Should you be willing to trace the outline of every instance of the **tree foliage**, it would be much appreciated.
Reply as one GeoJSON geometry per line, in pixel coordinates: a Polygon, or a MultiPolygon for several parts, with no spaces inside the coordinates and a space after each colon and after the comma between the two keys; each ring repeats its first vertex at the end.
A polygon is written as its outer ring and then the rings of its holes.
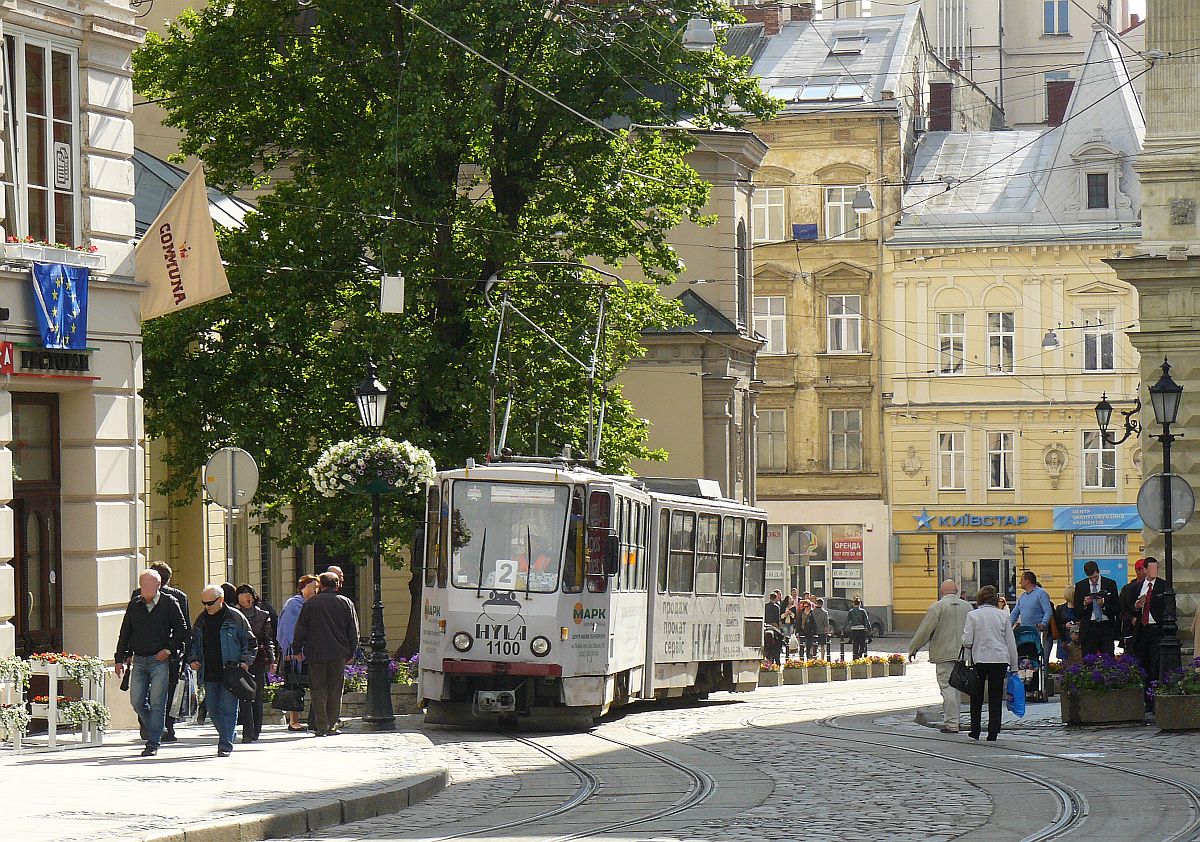
{"type": "MultiPolygon", "coordinates": [[[[196,471],[215,448],[232,444],[249,450],[261,464],[259,503],[270,518],[290,517],[289,538],[357,555],[364,549],[369,507],[363,499],[328,500],[313,493],[306,470],[323,447],[360,431],[351,395],[371,354],[393,394],[385,432],[430,449],[443,467],[483,453],[487,439],[487,382],[497,318],[484,299],[485,281],[506,266],[587,257],[592,263],[637,264],[650,282],[601,290],[598,276],[564,267],[541,266],[503,271],[511,299],[583,361],[589,359],[600,295],[608,295],[609,324],[599,356],[601,377],[609,380],[639,353],[639,332],[681,323],[680,311],[653,284],[671,280],[679,265],[666,237],[674,226],[701,214],[709,189],[684,159],[695,141],[686,131],[640,128],[673,124],[691,114],[697,124],[737,124],[729,105],[763,118],[772,107],[737,57],[684,51],[679,36],[689,16],[728,20],[734,15],[722,0],[621,5],[601,0],[418,0],[332,0],[307,9],[285,0],[236,0],[182,13],[164,37],[152,35],[135,57],[135,89],[166,107],[169,124],[183,131],[182,154],[201,158],[211,184],[226,190],[264,190],[244,228],[220,232],[233,295],[145,324],[147,432],[171,442],[161,489],[183,499],[194,492],[196,471]],[[404,273],[409,291],[403,316],[378,312],[379,273],[404,273]]],[[[501,358],[500,392],[514,395],[509,441],[520,452],[583,445],[588,396],[581,370],[526,326],[508,331],[501,358]]],[[[610,384],[602,462],[610,470],[647,455],[644,424],[610,384]]],[[[418,503],[387,507],[386,535],[402,540],[418,503]]]]}

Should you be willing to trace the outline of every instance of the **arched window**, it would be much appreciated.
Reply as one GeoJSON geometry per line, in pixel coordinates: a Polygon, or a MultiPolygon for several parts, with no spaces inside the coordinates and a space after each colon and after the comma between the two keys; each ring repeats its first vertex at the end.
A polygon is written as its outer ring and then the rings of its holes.
{"type": "Polygon", "coordinates": [[[736,235],[736,306],[737,320],[740,325],[747,325],[746,311],[749,294],[748,288],[749,270],[748,262],[749,256],[746,227],[744,220],[739,220],[736,235]]]}

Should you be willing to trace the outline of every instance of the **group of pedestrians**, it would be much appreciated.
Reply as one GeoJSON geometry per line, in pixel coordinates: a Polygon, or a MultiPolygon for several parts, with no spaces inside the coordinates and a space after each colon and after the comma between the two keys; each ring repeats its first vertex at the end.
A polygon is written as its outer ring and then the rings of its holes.
{"type": "Polygon", "coordinates": [[[764,622],[766,629],[766,659],[777,664],[791,654],[793,636],[795,636],[797,653],[809,659],[830,657],[830,644],[832,627],[824,599],[807,592],[801,594],[794,587],[786,597],[778,589],[772,592],[765,607],[764,622]]]}
{"type": "MultiPolygon", "coordinates": [[[[191,707],[191,685],[203,683],[204,697],[198,711],[198,722],[210,717],[218,735],[218,757],[230,756],[239,720],[244,744],[258,741],[262,732],[266,681],[281,663],[295,681],[312,684],[311,726],[318,737],[338,732],[345,664],[352,660],[358,644],[358,620],[352,601],[339,594],[345,576],[333,566],[319,577],[304,576],[279,617],[251,585],[207,584],[201,594],[202,611],[191,621],[187,594],[169,585],[172,571],[165,563],[155,563],[139,575],[139,585],[125,611],[114,657],[116,675],[129,690],[145,745],[142,757],[156,756],[162,743],[176,742],[176,720],[191,707]]],[[[294,713],[288,730],[306,730],[294,713]]]]}
{"type": "Polygon", "coordinates": [[[948,579],[940,585],[940,598],[928,611],[909,645],[910,661],[928,643],[930,661],[934,664],[943,702],[942,732],[959,732],[960,693],[949,684],[952,670],[960,659],[969,660],[984,689],[970,698],[970,736],[977,740],[981,736],[982,703],[988,701],[987,739],[994,740],[999,732],[1007,675],[1019,668],[1015,628],[1035,628],[1042,645],[1042,658],[1048,658],[1054,642],[1059,659],[1070,660],[1093,654],[1113,654],[1118,640],[1124,651],[1138,658],[1151,680],[1157,676],[1164,609],[1165,582],[1158,578],[1158,561],[1152,557],[1135,562],[1135,578],[1119,590],[1115,581],[1103,576],[1095,560],[1084,563],[1085,578],[1066,588],[1063,604],[1055,607],[1033,571],[1024,571],[1021,580],[1021,592],[1010,612],[1001,606],[1001,598],[994,586],[980,588],[973,606],[959,595],[958,583],[948,579]]]}

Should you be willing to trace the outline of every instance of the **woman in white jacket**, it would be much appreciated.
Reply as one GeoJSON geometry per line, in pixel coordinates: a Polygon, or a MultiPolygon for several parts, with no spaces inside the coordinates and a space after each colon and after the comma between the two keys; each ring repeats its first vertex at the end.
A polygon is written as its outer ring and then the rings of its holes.
{"type": "Polygon", "coordinates": [[[998,595],[995,587],[985,586],[977,593],[977,608],[967,614],[963,635],[963,642],[975,671],[981,680],[982,692],[970,697],[971,722],[969,736],[977,741],[980,737],[983,699],[986,691],[989,711],[987,740],[996,741],[1000,729],[1005,683],[1008,670],[1017,670],[1018,658],[1014,635],[1008,614],[998,608],[998,595]]]}

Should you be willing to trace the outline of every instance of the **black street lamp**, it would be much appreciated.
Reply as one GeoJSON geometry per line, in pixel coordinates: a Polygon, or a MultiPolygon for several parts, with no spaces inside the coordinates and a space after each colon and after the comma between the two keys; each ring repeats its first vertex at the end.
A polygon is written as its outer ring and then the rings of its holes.
{"type": "MultiPolygon", "coordinates": [[[[1162,495],[1164,551],[1166,589],[1162,594],[1164,601],[1164,615],[1161,619],[1162,636],[1159,645],[1159,681],[1181,666],[1181,646],[1178,636],[1176,601],[1173,586],[1173,525],[1174,517],[1171,495],[1171,444],[1179,437],[1171,432],[1171,426],[1176,423],[1182,395],[1183,387],[1170,378],[1170,363],[1164,358],[1161,378],[1148,389],[1156,423],[1162,427],[1162,434],[1147,436],[1160,442],[1163,449],[1163,470],[1162,495]]],[[[1141,430],[1139,424],[1132,418],[1141,408],[1140,397],[1132,411],[1123,413],[1125,433],[1121,439],[1115,441],[1107,435],[1113,408],[1104,395],[1094,409],[1103,439],[1112,444],[1119,444],[1141,430]]]]}
{"type": "MultiPolygon", "coordinates": [[[[389,668],[390,664],[385,634],[381,582],[381,517],[380,494],[377,489],[371,491],[372,505],[373,554],[372,565],[374,599],[370,640],[371,650],[368,662],[368,682],[365,714],[363,720],[365,728],[372,731],[395,730],[395,719],[391,701],[389,668]]],[[[366,376],[355,390],[355,398],[363,427],[375,434],[380,433],[387,407],[388,390],[377,378],[377,368],[372,360],[368,360],[366,376]]]]}

